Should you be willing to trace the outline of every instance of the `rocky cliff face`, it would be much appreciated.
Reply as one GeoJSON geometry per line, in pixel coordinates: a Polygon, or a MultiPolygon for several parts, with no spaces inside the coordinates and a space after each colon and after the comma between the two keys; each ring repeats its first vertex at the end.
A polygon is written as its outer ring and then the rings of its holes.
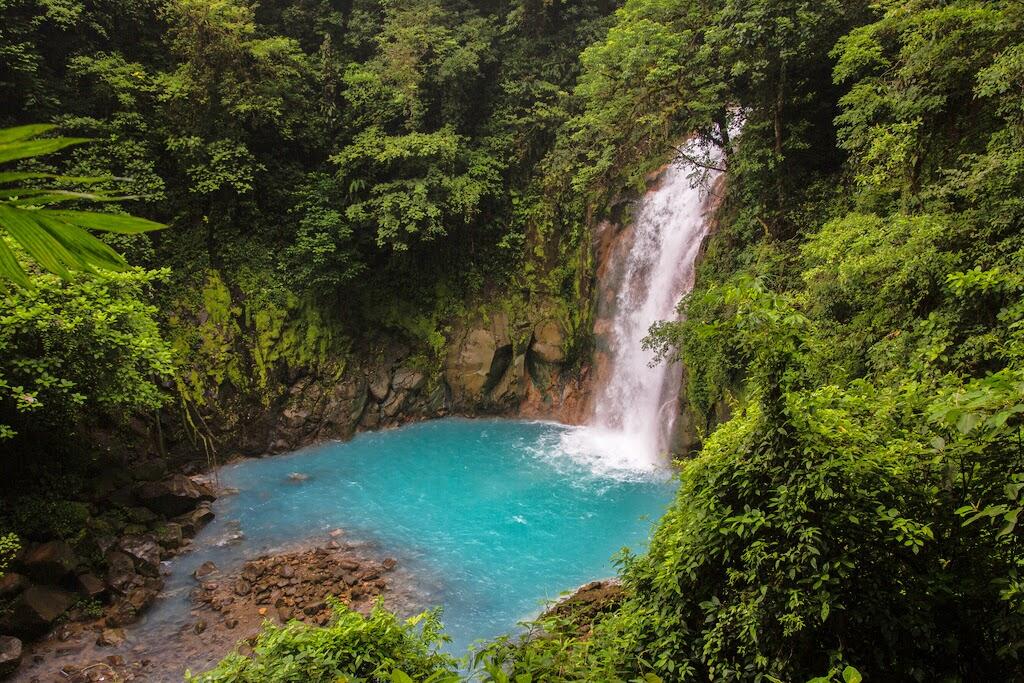
{"type": "MultiPolygon", "coordinates": [[[[280,356],[265,372],[267,379],[261,385],[249,380],[257,371],[245,329],[217,327],[218,340],[233,347],[234,372],[225,372],[221,379],[169,418],[158,436],[153,425],[136,425],[150,451],[210,451],[218,462],[238,455],[252,456],[284,452],[327,440],[346,439],[359,431],[386,428],[413,421],[452,415],[516,415],[576,422],[583,411],[588,367],[568,364],[570,335],[555,303],[547,302],[527,308],[478,312],[448,323],[442,349],[430,351],[400,335],[377,334],[360,346],[326,353],[316,362],[292,362],[280,356]]],[[[201,310],[195,319],[209,321],[217,317],[201,310]]]]}

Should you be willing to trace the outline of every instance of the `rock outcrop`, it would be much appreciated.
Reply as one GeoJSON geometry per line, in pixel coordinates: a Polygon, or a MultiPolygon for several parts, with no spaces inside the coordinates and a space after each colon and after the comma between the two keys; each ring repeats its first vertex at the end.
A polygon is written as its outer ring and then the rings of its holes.
{"type": "Polygon", "coordinates": [[[0,680],[14,673],[20,665],[22,657],[22,643],[20,639],[9,636],[0,636],[0,680]]]}
{"type": "Polygon", "coordinates": [[[578,636],[584,638],[588,636],[594,624],[604,616],[617,610],[627,596],[619,579],[605,579],[586,584],[567,597],[557,602],[545,612],[544,616],[556,616],[576,626],[578,636]]]}
{"type": "Polygon", "coordinates": [[[247,562],[239,571],[224,576],[215,570],[195,573],[199,585],[193,592],[193,598],[199,606],[203,631],[210,628],[233,630],[241,625],[242,630],[254,629],[265,617],[285,622],[293,619],[322,625],[328,622],[332,612],[328,599],[337,599],[357,610],[368,611],[378,596],[389,590],[386,575],[396,567],[396,561],[389,558],[379,562],[362,556],[352,547],[332,540],[326,546],[262,557],[247,562]]]}
{"type": "Polygon", "coordinates": [[[193,510],[202,502],[208,502],[214,500],[214,494],[210,489],[181,474],[177,474],[163,480],[143,483],[137,488],[135,495],[142,505],[156,513],[169,517],[173,517],[185,514],[193,510]]]}
{"type": "Polygon", "coordinates": [[[492,315],[489,320],[470,327],[454,337],[450,343],[443,377],[450,390],[454,409],[461,412],[468,411],[490,413],[509,412],[517,408],[525,394],[529,378],[526,372],[526,353],[530,338],[528,330],[512,326],[507,315],[500,313],[492,315]]]}
{"type": "Polygon", "coordinates": [[[21,565],[25,573],[31,580],[42,583],[59,583],[73,573],[79,561],[74,551],[68,543],[62,540],[54,540],[32,547],[21,559],[21,565]]]}
{"type": "Polygon", "coordinates": [[[0,626],[0,630],[6,631],[20,637],[29,638],[39,637],[47,632],[61,615],[74,603],[74,596],[70,592],[51,586],[31,585],[19,594],[12,604],[8,615],[0,626]]]}

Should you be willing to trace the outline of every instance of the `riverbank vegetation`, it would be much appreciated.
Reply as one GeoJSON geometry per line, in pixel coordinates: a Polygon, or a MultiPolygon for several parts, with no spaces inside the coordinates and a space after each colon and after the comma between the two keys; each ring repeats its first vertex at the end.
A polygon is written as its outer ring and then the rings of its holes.
{"type": "MultiPolygon", "coordinates": [[[[180,0],[164,3],[5,5],[3,77],[7,124],[52,119],[64,134],[97,139],[39,168],[69,176],[129,177],[125,208],[173,228],[110,243],[138,268],[110,277],[59,279],[22,260],[36,289],[5,289],[0,349],[21,349],[17,368],[3,366],[0,380],[23,372],[49,373],[53,424],[68,424],[63,406],[158,407],[158,395],[118,392],[144,374],[189,376],[190,355],[162,356],[161,336],[184,318],[169,315],[216,277],[224,286],[223,309],[315,311],[348,338],[385,318],[375,303],[395,297],[431,312],[494,288],[544,290],[578,307],[590,264],[588,227],[612,211],[693,133],[709,153],[691,160],[696,182],[721,151],[728,173],[694,291],[681,305],[684,322],[658,325],[648,343],[687,364],[686,407],[700,426],[701,449],[681,462],[679,493],[643,555],[622,557],[626,602],[596,622],[587,638],[565,623],[548,622],[544,637],[494,643],[480,656],[481,676],[498,681],[703,681],[1014,680],[1024,675],[1024,554],[1018,522],[1024,488],[1024,8],[1012,0],[913,0],[906,2],[759,0],[434,2],[425,0],[245,4],[231,0],[180,0]],[[52,320],[73,321],[81,308],[114,310],[110,326],[88,331],[125,361],[98,378],[96,363],[76,364],[91,337],[73,327],[58,334],[52,320]]],[[[427,654],[438,636],[431,619],[425,638],[377,613],[366,623],[342,610],[328,630],[268,629],[252,663],[233,656],[201,680],[445,680],[454,664],[427,654]],[[388,650],[369,663],[343,657],[366,638],[388,650]]],[[[3,384],[3,424],[26,393],[3,384]]],[[[193,345],[212,356],[222,350],[210,336],[193,345]]]]}

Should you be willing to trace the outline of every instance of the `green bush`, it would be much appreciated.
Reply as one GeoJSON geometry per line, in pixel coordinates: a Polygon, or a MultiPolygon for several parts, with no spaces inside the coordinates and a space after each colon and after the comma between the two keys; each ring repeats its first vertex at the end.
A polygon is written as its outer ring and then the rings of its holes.
{"type": "Polygon", "coordinates": [[[235,654],[229,655],[214,670],[198,675],[187,674],[186,680],[198,683],[320,683],[388,681],[402,682],[402,674],[416,681],[451,680],[457,664],[456,660],[437,651],[445,640],[436,614],[425,613],[403,622],[378,604],[367,618],[333,600],[334,617],[327,626],[320,628],[293,621],[281,627],[266,623],[256,642],[251,657],[235,654]]]}

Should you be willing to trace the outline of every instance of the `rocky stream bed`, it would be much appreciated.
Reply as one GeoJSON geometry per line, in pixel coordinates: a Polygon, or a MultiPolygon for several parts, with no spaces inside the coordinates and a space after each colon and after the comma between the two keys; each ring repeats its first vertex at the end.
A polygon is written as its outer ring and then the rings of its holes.
{"type": "MultiPolygon", "coordinates": [[[[369,556],[366,547],[343,540],[343,531],[336,530],[316,544],[251,559],[235,571],[223,572],[211,562],[204,563],[194,573],[195,586],[190,592],[190,619],[173,633],[173,637],[158,644],[133,639],[133,619],[125,620],[123,600],[114,600],[99,613],[73,608],[48,636],[26,646],[15,680],[32,682],[67,681],[78,683],[97,681],[178,681],[186,665],[197,673],[236,648],[242,653],[251,652],[251,646],[264,621],[281,624],[293,620],[322,625],[331,617],[330,597],[366,614],[381,596],[388,607],[402,613],[415,609],[411,591],[393,578],[397,562],[390,558],[378,559],[369,556]]],[[[148,590],[161,581],[158,577],[143,581],[148,590]]]]}

